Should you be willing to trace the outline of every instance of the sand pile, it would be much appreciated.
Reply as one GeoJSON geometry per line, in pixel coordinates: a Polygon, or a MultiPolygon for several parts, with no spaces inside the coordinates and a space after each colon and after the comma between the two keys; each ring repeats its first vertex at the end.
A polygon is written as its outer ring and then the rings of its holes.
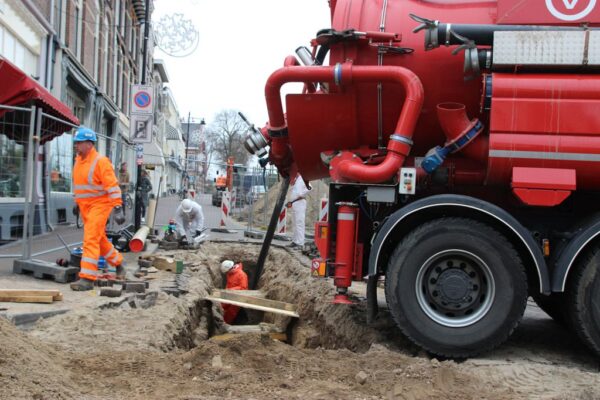
{"type": "MultiPolygon", "coordinates": [[[[253,227],[261,227],[265,229],[269,222],[275,204],[279,195],[281,186],[281,182],[279,182],[269,189],[268,193],[262,196],[252,205],[248,206],[248,211],[239,214],[238,220],[243,221],[248,221],[248,212],[251,208],[253,213],[253,227]],[[267,208],[265,214],[265,204],[267,208]]],[[[329,196],[329,188],[327,180],[319,180],[310,182],[312,188],[307,197],[307,208],[305,222],[307,232],[312,232],[314,229],[314,224],[319,218],[321,199],[329,196]]],[[[288,232],[293,232],[293,219],[290,212],[287,222],[287,228],[288,232]]],[[[290,197],[291,187],[285,201],[293,200],[290,197]]]]}
{"type": "Polygon", "coordinates": [[[75,398],[78,391],[72,380],[72,375],[66,368],[68,364],[68,359],[62,351],[50,345],[41,342],[20,331],[9,322],[0,317],[0,398],[5,399],[66,399],[75,398]]]}
{"type": "MultiPolygon", "coordinates": [[[[189,263],[185,270],[189,293],[178,298],[161,293],[148,294],[103,308],[86,308],[41,322],[25,334],[0,318],[0,399],[235,399],[570,399],[600,399],[600,378],[597,373],[597,360],[573,346],[552,326],[522,324],[511,341],[490,354],[462,362],[436,360],[406,344],[384,311],[377,326],[367,326],[361,299],[353,306],[331,304],[333,293],[331,281],[311,278],[299,255],[275,248],[271,249],[260,285],[269,298],[297,304],[300,317],[288,329],[290,345],[271,339],[268,335],[254,334],[230,337],[209,336],[219,334],[220,306],[202,300],[206,293],[224,283],[218,267],[221,260],[227,258],[242,261],[251,274],[261,246],[235,243],[205,243],[198,252],[163,252],[189,263]]],[[[166,283],[175,275],[160,271],[162,281],[166,283]]]]}

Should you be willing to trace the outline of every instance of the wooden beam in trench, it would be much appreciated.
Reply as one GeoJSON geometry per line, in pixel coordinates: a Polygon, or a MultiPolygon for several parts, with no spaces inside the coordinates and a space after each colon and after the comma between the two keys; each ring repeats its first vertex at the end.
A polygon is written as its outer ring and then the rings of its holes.
{"type": "Polygon", "coordinates": [[[283,302],[256,297],[238,293],[243,291],[213,290],[212,294],[205,298],[206,300],[235,305],[245,308],[254,309],[297,318],[300,316],[296,311],[296,306],[292,304],[283,302]]]}

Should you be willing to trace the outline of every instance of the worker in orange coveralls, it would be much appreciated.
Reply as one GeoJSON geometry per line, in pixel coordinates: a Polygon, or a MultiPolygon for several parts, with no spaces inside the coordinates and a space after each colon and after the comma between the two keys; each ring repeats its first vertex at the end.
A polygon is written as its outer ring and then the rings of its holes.
{"type": "Polygon", "coordinates": [[[123,257],[106,237],[105,226],[114,207],[115,211],[114,220],[121,225],[125,219],[122,207],[121,191],[112,164],[108,158],[99,154],[94,147],[97,137],[96,133],[92,130],[83,126],[78,128],[74,137],[75,148],[77,156],[73,171],[73,188],[75,199],[80,211],[84,225],[83,252],[80,264],[79,280],[70,285],[72,290],[79,291],[93,290],[94,282],[99,275],[98,266],[100,256],[104,257],[107,263],[116,267],[117,278],[124,278],[125,274],[122,265],[123,257]]]}
{"type": "MultiPolygon", "coordinates": [[[[231,290],[248,290],[248,276],[243,270],[242,263],[234,264],[234,262],[230,260],[224,260],[221,264],[221,272],[226,275],[226,289],[231,290]]],[[[228,324],[232,324],[235,320],[238,314],[240,307],[238,306],[227,304],[222,304],[224,312],[224,321],[228,324]]]]}

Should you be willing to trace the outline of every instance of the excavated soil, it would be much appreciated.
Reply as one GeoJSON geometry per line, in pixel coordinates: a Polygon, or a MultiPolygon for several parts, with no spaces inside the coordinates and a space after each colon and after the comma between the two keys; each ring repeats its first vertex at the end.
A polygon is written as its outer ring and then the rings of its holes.
{"type": "MultiPolygon", "coordinates": [[[[259,246],[227,243],[206,243],[198,253],[178,252],[176,257],[185,259],[188,266],[184,275],[187,293],[176,298],[160,291],[123,299],[102,308],[79,310],[39,322],[24,333],[0,318],[0,399],[376,399],[600,399],[599,363],[574,338],[536,310],[528,315],[509,342],[489,354],[460,362],[431,358],[403,340],[384,310],[376,326],[366,326],[363,301],[356,296],[357,304],[350,307],[330,304],[333,289],[329,281],[313,279],[298,255],[279,249],[272,249],[259,285],[269,298],[297,304],[300,317],[289,329],[289,343],[278,342],[265,334],[238,335],[226,340],[213,336],[223,332],[221,308],[202,299],[213,289],[223,287],[223,281],[217,267],[224,257],[242,261],[252,275],[259,246]]],[[[289,322],[278,316],[267,320],[277,324],[289,322]]]]}
{"type": "MultiPolygon", "coordinates": [[[[266,229],[272,213],[274,205],[279,195],[281,187],[281,182],[278,182],[269,189],[268,194],[262,195],[253,205],[248,205],[243,209],[237,209],[232,212],[232,217],[238,221],[246,223],[249,219],[249,213],[252,212],[253,216],[253,227],[256,228],[266,229]]],[[[319,220],[319,216],[321,204],[321,199],[328,196],[328,183],[324,180],[310,181],[311,189],[306,196],[307,206],[305,216],[305,227],[308,233],[314,231],[314,222],[319,220]]],[[[290,212],[287,219],[287,224],[286,228],[288,232],[293,232],[294,222],[290,212]]],[[[291,201],[291,188],[287,193],[286,201],[291,201]]]]}

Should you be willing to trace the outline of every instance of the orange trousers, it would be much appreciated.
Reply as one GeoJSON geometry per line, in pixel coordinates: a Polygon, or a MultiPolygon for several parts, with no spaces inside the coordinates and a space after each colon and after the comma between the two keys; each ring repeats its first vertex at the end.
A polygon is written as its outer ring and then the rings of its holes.
{"type": "Polygon", "coordinates": [[[98,269],[99,256],[103,256],[108,264],[115,266],[121,265],[123,258],[108,239],[105,231],[107,221],[112,211],[113,206],[100,201],[86,203],[78,203],[81,215],[84,225],[83,252],[82,259],[80,264],[81,268],[79,275],[80,278],[92,280],[96,280],[99,274],[98,269]]]}

